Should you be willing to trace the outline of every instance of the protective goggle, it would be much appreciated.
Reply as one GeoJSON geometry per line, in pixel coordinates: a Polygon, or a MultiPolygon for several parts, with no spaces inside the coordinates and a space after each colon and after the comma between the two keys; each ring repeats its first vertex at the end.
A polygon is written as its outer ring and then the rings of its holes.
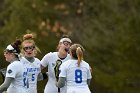
{"type": "Polygon", "coordinates": [[[35,48],[35,46],[28,46],[23,48],[24,51],[31,50],[33,51],[35,48]]]}
{"type": "Polygon", "coordinates": [[[66,46],[71,45],[71,43],[66,41],[65,41],[62,43],[66,46]]]}

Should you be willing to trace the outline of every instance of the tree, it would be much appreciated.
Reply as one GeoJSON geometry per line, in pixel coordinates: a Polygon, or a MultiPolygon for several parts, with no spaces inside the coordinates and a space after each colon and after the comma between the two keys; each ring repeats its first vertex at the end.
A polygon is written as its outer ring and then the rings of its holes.
{"type": "MultiPolygon", "coordinates": [[[[24,33],[32,32],[37,35],[36,41],[38,46],[43,52],[37,56],[41,59],[47,52],[55,50],[58,40],[63,34],[67,34],[71,35],[71,37],[74,43],[79,43],[83,45],[86,49],[85,56],[85,60],[90,64],[93,69],[93,79],[90,88],[92,92],[101,93],[138,93],[140,84],[139,63],[140,50],[139,46],[140,38],[139,40],[140,35],[139,28],[140,21],[139,10],[139,0],[127,1],[129,0],[73,0],[75,1],[67,0],[11,0],[3,0],[3,2],[0,2],[0,34],[0,43],[1,47],[0,52],[0,56],[3,56],[3,51],[6,45],[15,40],[16,37],[21,37],[24,33]]],[[[44,90],[42,89],[44,82],[40,82],[42,86],[39,86],[40,93],[44,90]]],[[[8,64],[2,64],[2,68],[8,64]]],[[[4,61],[3,57],[1,61],[4,61]]]]}

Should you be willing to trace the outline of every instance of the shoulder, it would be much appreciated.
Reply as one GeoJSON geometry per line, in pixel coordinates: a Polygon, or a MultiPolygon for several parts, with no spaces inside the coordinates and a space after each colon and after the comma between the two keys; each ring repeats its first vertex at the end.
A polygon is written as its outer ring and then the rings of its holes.
{"type": "Polygon", "coordinates": [[[18,68],[22,66],[21,62],[19,61],[15,61],[13,62],[7,66],[9,67],[7,68],[18,68]]]}
{"type": "Polygon", "coordinates": [[[44,57],[49,57],[53,56],[57,54],[57,52],[51,52],[47,53],[44,57]]]}
{"type": "Polygon", "coordinates": [[[45,55],[54,55],[58,52],[50,52],[45,55]]]}
{"type": "Polygon", "coordinates": [[[59,52],[51,52],[47,54],[43,57],[43,60],[49,60],[50,61],[51,60],[58,59],[57,53],[59,52]]]}
{"type": "Polygon", "coordinates": [[[21,65],[21,62],[19,61],[14,61],[14,62],[10,64],[12,65],[21,65]]]}
{"type": "Polygon", "coordinates": [[[21,57],[20,60],[22,62],[26,62],[26,58],[25,57],[21,57]]]}
{"type": "Polygon", "coordinates": [[[35,64],[40,65],[41,63],[41,61],[37,58],[35,58],[35,62],[34,60],[35,64]]]}
{"type": "Polygon", "coordinates": [[[35,61],[40,62],[40,59],[36,58],[35,57],[35,61]]]}
{"type": "Polygon", "coordinates": [[[61,67],[66,67],[66,68],[71,64],[71,60],[68,60],[66,61],[61,64],[63,66],[61,67]]]}
{"type": "Polygon", "coordinates": [[[88,63],[86,61],[82,60],[82,65],[89,68],[90,67],[88,63]]]}

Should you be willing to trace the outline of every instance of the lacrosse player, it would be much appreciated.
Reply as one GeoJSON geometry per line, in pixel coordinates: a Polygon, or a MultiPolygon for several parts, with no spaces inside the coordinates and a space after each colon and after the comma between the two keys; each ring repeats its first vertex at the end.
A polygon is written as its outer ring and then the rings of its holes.
{"type": "Polygon", "coordinates": [[[25,73],[24,76],[28,77],[26,78],[28,79],[24,79],[24,82],[28,82],[28,84],[25,83],[24,87],[25,85],[28,89],[27,88],[28,92],[29,93],[37,93],[37,81],[39,73],[41,72],[40,61],[39,59],[35,57],[37,53],[37,49],[38,49],[35,44],[35,41],[32,39],[34,39],[33,34],[25,34],[23,37],[22,48],[22,52],[21,50],[22,56],[20,60],[23,64],[25,73]]]}
{"type": "Polygon", "coordinates": [[[24,87],[24,81],[23,83],[24,77],[23,79],[24,70],[23,65],[19,60],[19,56],[20,50],[19,46],[21,45],[21,41],[20,40],[16,40],[15,42],[7,46],[7,47],[4,52],[4,54],[6,61],[10,62],[10,63],[7,68],[5,81],[4,82],[0,87],[0,93],[1,93],[7,90],[7,93],[27,93],[26,89],[28,88],[24,87]]]}
{"type": "Polygon", "coordinates": [[[46,67],[48,67],[48,73],[47,71],[48,75],[48,81],[45,87],[44,92],[45,93],[60,93],[58,92],[63,93],[65,93],[65,88],[61,89],[59,89],[57,88],[55,83],[57,82],[54,82],[58,79],[58,75],[59,71],[57,71],[59,66],[60,66],[61,62],[63,63],[64,62],[68,60],[69,58],[70,60],[70,55],[68,54],[69,48],[70,47],[72,42],[68,36],[64,36],[64,37],[60,39],[57,49],[59,50],[56,52],[51,52],[47,54],[43,57],[41,61],[41,65],[42,69],[46,67]]]}
{"type": "Polygon", "coordinates": [[[66,83],[67,90],[66,93],[91,93],[89,89],[88,85],[90,85],[91,78],[92,78],[90,70],[90,67],[88,63],[83,60],[83,54],[84,50],[82,46],[79,44],[74,44],[70,47],[70,51],[69,51],[72,58],[72,59],[69,60],[64,63],[62,63],[60,67],[60,71],[58,83],[55,84],[60,88],[61,88],[66,85],[64,84],[66,83]]]}

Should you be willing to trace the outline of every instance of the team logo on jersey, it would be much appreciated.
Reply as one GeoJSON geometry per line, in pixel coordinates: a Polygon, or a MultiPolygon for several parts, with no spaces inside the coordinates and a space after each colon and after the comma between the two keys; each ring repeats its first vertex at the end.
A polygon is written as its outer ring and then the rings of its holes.
{"type": "Polygon", "coordinates": [[[12,71],[10,68],[8,71],[9,74],[13,72],[12,71]]]}

